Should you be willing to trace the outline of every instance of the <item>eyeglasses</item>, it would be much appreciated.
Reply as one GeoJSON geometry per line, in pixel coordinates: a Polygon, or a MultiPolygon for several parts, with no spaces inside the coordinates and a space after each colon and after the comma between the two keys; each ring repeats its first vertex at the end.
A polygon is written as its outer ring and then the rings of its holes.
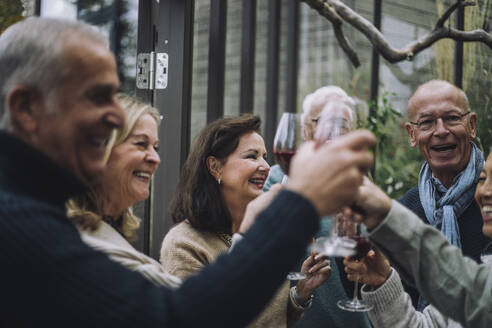
{"type": "Polygon", "coordinates": [[[428,117],[429,118],[424,118],[416,122],[408,122],[414,125],[416,125],[419,130],[424,131],[429,131],[435,129],[438,118],[442,119],[444,126],[450,127],[457,126],[461,124],[463,117],[464,117],[472,112],[469,111],[463,114],[451,114],[436,118],[428,117]]]}

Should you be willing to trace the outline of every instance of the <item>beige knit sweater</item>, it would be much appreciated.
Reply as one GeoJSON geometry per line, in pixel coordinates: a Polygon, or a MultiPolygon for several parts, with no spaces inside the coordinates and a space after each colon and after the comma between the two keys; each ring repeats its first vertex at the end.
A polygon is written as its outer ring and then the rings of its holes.
{"type": "Polygon", "coordinates": [[[113,261],[117,262],[131,270],[136,271],[155,284],[165,286],[172,288],[176,288],[181,284],[181,280],[165,271],[157,261],[134,249],[125,238],[118,233],[115,229],[105,222],[103,220],[98,229],[94,231],[81,230],[78,226],[82,240],[91,247],[107,254],[113,261]]]}
{"type": "MultiPolygon", "coordinates": [[[[228,251],[229,245],[215,233],[199,231],[195,229],[186,221],[184,221],[172,228],[165,237],[162,246],[160,256],[160,260],[163,266],[166,271],[183,279],[196,272],[209,263],[213,262],[219,255],[228,251]]],[[[262,327],[294,327],[297,322],[300,318],[304,309],[296,306],[291,297],[289,291],[289,282],[286,281],[260,315],[249,327],[253,327],[257,328],[262,327]]]]}

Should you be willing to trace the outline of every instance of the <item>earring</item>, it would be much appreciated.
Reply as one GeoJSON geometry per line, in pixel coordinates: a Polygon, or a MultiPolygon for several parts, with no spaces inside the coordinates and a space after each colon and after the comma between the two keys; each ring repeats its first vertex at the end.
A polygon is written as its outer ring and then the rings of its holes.
{"type": "Polygon", "coordinates": [[[217,180],[219,185],[221,184],[221,178],[217,178],[219,179],[217,180]]]}

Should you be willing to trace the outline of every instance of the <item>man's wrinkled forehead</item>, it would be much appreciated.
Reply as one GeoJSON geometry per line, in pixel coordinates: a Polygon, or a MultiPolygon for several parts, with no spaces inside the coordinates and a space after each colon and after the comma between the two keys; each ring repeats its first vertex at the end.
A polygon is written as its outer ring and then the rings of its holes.
{"type": "Polygon", "coordinates": [[[430,108],[437,107],[442,107],[441,104],[445,102],[451,105],[446,110],[458,109],[462,112],[466,111],[467,105],[462,92],[452,84],[444,81],[431,81],[419,87],[410,99],[408,109],[408,114],[411,119],[414,119],[421,115],[423,111],[430,108]]]}

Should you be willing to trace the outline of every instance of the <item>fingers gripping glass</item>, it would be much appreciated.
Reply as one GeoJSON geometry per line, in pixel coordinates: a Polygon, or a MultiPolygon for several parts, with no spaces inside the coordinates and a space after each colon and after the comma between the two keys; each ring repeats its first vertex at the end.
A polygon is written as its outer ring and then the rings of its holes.
{"type": "MultiPolygon", "coordinates": [[[[296,151],[303,141],[302,139],[301,118],[300,114],[287,112],[282,114],[274,139],[273,151],[276,161],[279,165],[284,173],[281,184],[285,184],[287,183],[291,159],[295,155],[296,151]]],[[[289,272],[286,279],[293,280],[299,280],[307,278],[306,274],[299,272],[289,272]]]]}
{"type": "Polygon", "coordinates": [[[438,118],[428,117],[423,118],[415,122],[410,121],[411,124],[417,126],[418,129],[424,131],[429,131],[435,129],[438,119],[442,119],[444,126],[451,127],[459,125],[462,123],[462,119],[467,115],[471,113],[470,111],[463,114],[449,114],[438,118]]]}

